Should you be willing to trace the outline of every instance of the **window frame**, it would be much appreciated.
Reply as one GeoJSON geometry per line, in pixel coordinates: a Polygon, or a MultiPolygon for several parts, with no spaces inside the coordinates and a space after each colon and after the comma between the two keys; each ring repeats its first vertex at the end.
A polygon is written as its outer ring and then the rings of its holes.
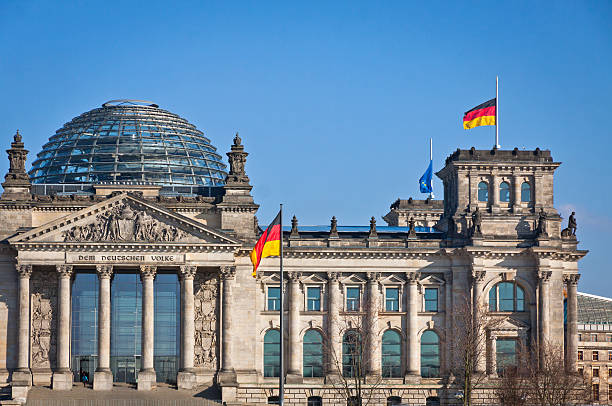
{"type": "Polygon", "coordinates": [[[597,350],[593,350],[592,353],[592,361],[599,361],[599,351],[597,350]]]}
{"type": "Polygon", "coordinates": [[[397,285],[385,285],[384,288],[384,310],[385,312],[389,312],[396,313],[401,311],[402,310],[401,301],[402,303],[401,297],[402,299],[402,291],[401,286],[397,285]],[[389,310],[389,309],[387,305],[389,302],[388,291],[392,289],[397,291],[397,309],[395,310],[389,310]]]}
{"type": "Polygon", "coordinates": [[[435,287],[431,286],[429,287],[424,287],[423,292],[422,298],[423,306],[423,311],[426,312],[432,313],[436,313],[440,312],[440,291],[439,287],[435,287]],[[426,294],[428,290],[435,290],[436,292],[436,310],[428,310],[427,307],[427,303],[426,294]]]}
{"type": "Polygon", "coordinates": [[[320,285],[316,284],[310,284],[305,286],[305,311],[310,312],[319,312],[323,311],[323,287],[320,285]],[[318,302],[319,308],[316,310],[310,309],[310,305],[311,301],[309,294],[310,289],[318,289],[319,293],[318,298],[318,302]]]}
{"type": "Polygon", "coordinates": [[[510,183],[506,180],[502,180],[499,185],[499,202],[502,203],[509,204],[511,201],[512,197],[512,193],[510,183]],[[507,192],[507,200],[504,200],[502,194],[502,193],[507,192]],[[507,189],[503,189],[501,185],[507,185],[507,189]]]}
{"type": "MultiPolygon", "coordinates": [[[[317,378],[325,376],[324,365],[325,367],[324,350],[323,346],[324,344],[324,338],[322,333],[318,329],[310,328],[304,333],[304,335],[302,338],[302,374],[304,378],[317,378]],[[311,331],[316,332],[319,336],[321,340],[320,347],[321,345],[321,350],[320,354],[316,354],[316,356],[320,357],[321,363],[321,375],[314,375],[314,368],[317,365],[306,365],[305,360],[306,353],[305,346],[307,345],[318,344],[316,343],[305,343],[306,335],[311,331]],[[307,366],[311,368],[311,374],[305,374],[305,370],[307,366]]],[[[312,353],[307,355],[313,355],[312,353]]]]}
{"type": "Polygon", "coordinates": [[[489,182],[488,182],[483,179],[481,179],[477,185],[477,201],[481,203],[488,203],[490,198],[490,194],[489,191],[490,187],[489,182]],[[485,192],[486,190],[486,196],[485,194],[484,199],[481,199],[481,192],[485,192]],[[481,187],[482,184],[486,185],[486,189],[481,187]]]}
{"type": "Polygon", "coordinates": [[[517,337],[507,337],[498,337],[495,341],[495,349],[494,349],[496,357],[496,373],[500,374],[504,369],[505,367],[510,366],[516,366],[517,359],[518,355],[519,341],[517,337]],[[510,341],[514,342],[514,350],[513,354],[514,364],[501,365],[500,361],[501,357],[497,347],[500,342],[510,342],[510,341]]]}
{"type": "MultiPolygon", "coordinates": [[[[428,329],[423,332],[419,338],[419,358],[421,366],[420,371],[420,376],[423,378],[438,378],[441,376],[442,356],[442,344],[440,335],[436,331],[432,329],[428,329]],[[434,333],[437,338],[437,344],[427,343],[424,345],[437,345],[437,372],[427,375],[423,373],[423,353],[424,355],[423,346],[423,336],[429,332],[434,333]]],[[[435,367],[433,369],[435,372],[435,367]]]]}
{"type": "Polygon", "coordinates": [[[383,379],[387,379],[402,378],[402,366],[403,368],[402,360],[403,350],[402,352],[403,345],[403,341],[401,333],[396,330],[392,329],[386,329],[381,337],[381,375],[383,379]],[[385,364],[384,337],[388,333],[395,334],[399,339],[399,354],[387,354],[388,357],[394,356],[399,358],[399,365],[396,365],[396,363],[390,364],[385,364]],[[387,376],[385,373],[385,368],[391,368],[390,372],[387,376]],[[397,371],[393,370],[397,368],[397,371]]]}
{"type": "Polygon", "coordinates": [[[280,310],[280,291],[281,287],[280,284],[267,284],[265,287],[265,310],[268,311],[272,311],[279,312],[280,310]],[[271,300],[275,300],[278,304],[278,309],[270,309],[270,291],[271,287],[273,290],[274,288],[279,289],[279,297],[271,300]]]}
{"type": "Polygon", "coordinates": [[[601,377],[600,376],[600,368],[598,367],[593,367],[592,370],[592,377],[597,378],[601,377]]]}
{"type": "Polygon", "coordinates": [[[279,347],[279,352],[277,356],[278,364],[266,364],[266,344],[277,344],[280,346],[280,330],[277,328],[271,328],[266,331],[263,338],[262,359],[262,363],[263,371],[262,371],[264,378],[278,378],[280,374],[280,349],[279,347]],[[268,333],[274,331],[279,333],[278,343],[266,343],[266,337],[268,333]],[[272,375],[266,375],[266,366],[274,368],[272,375]],[[278,374],[275,373],[278,368],[278,374]]]}
{"type": "Polygon", "coordinates": [[[356,312],[360,312],[363,301],[363,292],[364,290],[361,284],[347,284],[344,288],[344,311],[353,313],[356,312]],[[357,289],[358,292],[357,299],[351,298],[352,301],[357,300],[357,309],[349,309],[349,297],[348,295],[349,289],[357,289]]]}
{"type": "Polygon", "coordinates": [[[521,195],[520,198],[520,202],[523,203],[530,203],[532,200],[532,194],[533,196],[532,190],[532,186],[530,182],[526,180],[524,180],[521,184],[520,191],[521,195]],[[527,185],[527,190],[529,194],[529,198],[528,200],[524,200],[525,190],[524,185],[527,185]]]}
{"type": "Polygon", "coordinates": [[[579,361],[583,361],[584,359],[584,352],[582,350],[578,350],[577,357],[577,358],[579,361]]]}
{"type": "Polygon", "coordinates": [[[494,284],[489,291],[487,296],[488,306],[487,305],[488,312],[497,313],[505,313],[526,312],[527,306],[526,300],[525,290],[516,280],[506,281],[502,280],[494,284]],[[506,283],[513,285],[513,310],[500,310],[500,303],[499,286],[506,283]],[[519,306],[518,289],[520,288],[523,296],[522,299],[522,310],[518,310],[519,306]],[[495,304],[494,309],[492,309],[491,296],[491,292],[495,292],[495,304]]]}

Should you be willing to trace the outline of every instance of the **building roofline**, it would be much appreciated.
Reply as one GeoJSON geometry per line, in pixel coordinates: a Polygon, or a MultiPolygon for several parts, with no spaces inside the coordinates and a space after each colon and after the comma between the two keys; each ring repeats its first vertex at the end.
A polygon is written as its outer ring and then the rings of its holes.
{"type": "Polygon", "coordinates": [[[580,295],[581,295],[585,296],[602,300],[604,300],[612,302],[612,298],[609,298],[595,295],[591,294],[589,294],[581,292],[576,292],[580,295]]]}

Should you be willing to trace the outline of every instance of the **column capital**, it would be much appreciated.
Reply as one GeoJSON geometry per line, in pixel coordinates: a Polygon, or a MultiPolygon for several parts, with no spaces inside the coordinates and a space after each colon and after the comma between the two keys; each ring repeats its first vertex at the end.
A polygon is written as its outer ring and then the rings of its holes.
{"type": "Polygon", "coordinates": [[[410,284],[416,284],[419,280],[420,276],[420,272],[412,271],[405,273],[407,282],[410,284]]]}
{"type": "Polygon", "coordinates": [[[481,271],[473,270],[471,276],[472,277],[472,281],[474,284],[479,283],[484,281],[486,275],[486,271],[481,271]]]}
{"type": "Polygon", "coordinates": [[[141,280],[150,279],[154,279],[156,275],[157,270],[157,266],[147,265],[140,265],[140,276],[141,280]]]}
{"type": "Polygon", "coordinates": [[[541,270],[537,272],[537,277],[539,281],[543,283],[547,283],[549,282],[552,275],[552,271],[543,271],[541,270]]]}
{"type": "Polygon", "coordinates": [[[73,266],[71,265],[67,265],[64,264],[60,265],[56,265],[56,269],[58,273],[58,277],[61,278],[69,278],[72,276],[73,272],[73,266]]]}
{"type": "Polygon", "coordinates": [[[190,279],[194,279],[195,275],[197,271],[197,266],[193,265],[182,265],[180,266],[179,275],[179,279],[183,280],[184,279],[188,280],[190,279]]]}
{"type": "Polygon", "coordinates": [[[367,278],[368,282],[373,283],[375,284],[379,282],[381,276],[380,272],[367,272],[366,275],[366,280],[367,278]]]}
{"type": "Polygon", "coordinates": [[[327,277],[329,281],[334,282],[338,282],[339,280],[340,273],[338,272],[327,272],[327,277]]]}
{"type": "Polygon", "coordinates": [[[565,274],[567,275],[563,275],[563,282],[569,285],[577,285],[578,281],[579,280],[581,275],[579,274],[565,274]]]}
{"type": "Polygon", "coordinates": [[[287,274],[288,278],[291,283],[298,283],[300,280],[302,276],[302,273],[300,272],[288,272],[287,274]]]}
{"type": "Polygon", "coordinates": [[[223,280],[231,280],[235,279],[236,273],[236,267],[234,266],[224,265],[220,267],[220,278],[223,280]]]}
{"type": "Polygon", "coordinates": [[[96,265],[96,271],[98,275],[99,279],[109,279],[112,277],[113,271],[113,266],[111,265],[96,265]]]}
{"type": "Polygon", "coordinates": [[[16,270],[19,276],[19,278],[30,278],[32,273],[32,265],[28,265],[18,264],[16,266],[16,270]]]}

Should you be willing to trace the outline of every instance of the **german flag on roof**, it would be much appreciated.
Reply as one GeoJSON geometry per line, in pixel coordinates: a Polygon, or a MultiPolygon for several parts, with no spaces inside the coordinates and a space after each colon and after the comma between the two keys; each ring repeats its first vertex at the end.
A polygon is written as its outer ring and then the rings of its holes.
{"type": "Polygon", "coordinates": [[[257,269],[262,259],[269,256],[280,256],[281,230],[281,212],[279,212],[277,216],[260,237],[250,255],[251,261],[253,265],[253,269],[252,276],[255,278],[257,274],[257,269]]]}
{"type": "Polygon", "coordinates": [[[464,113],[463,124],[464,129],[470,129],[479,126],[496,125],[496,98],[494,98],[464,113]]]}

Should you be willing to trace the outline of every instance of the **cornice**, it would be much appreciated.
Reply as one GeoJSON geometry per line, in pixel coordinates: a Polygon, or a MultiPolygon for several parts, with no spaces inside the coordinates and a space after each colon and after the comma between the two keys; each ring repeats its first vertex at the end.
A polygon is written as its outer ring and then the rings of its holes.
{"type": "MultiPolygon", "coordinates": [[[[283,258],[308,259],[423,259],[437,257],[444,257],[446,254],[440,248],[415,250],[409,249],[391,249],[369,248],[357,249],[353,248],[339,249],[335,247],[331,249],[326,247],[316,248],[297,247],[293,248],[289,247],[285,247],[283,251],[283,258]]],[[[236,256],[248,256],[252,250],[243,248],[236,252],[236,256]]]]}
{"type": "Polygon", "coordinates": [[[177,243],[170,244],[158,243],[141,243],[137,242],[131,243],[112,243],[66,242],[62,243],[52,242],[20,242],[12,244],[14,248],[20,251],[46,251],[71,252],[75,251],[84,252],[98,252],[102,251],[109,252],[183,252],[187,253],[202,252],[235,252],[239,246],[232,244],[211,244],[191,243],[187,244],[177,243]]]}

